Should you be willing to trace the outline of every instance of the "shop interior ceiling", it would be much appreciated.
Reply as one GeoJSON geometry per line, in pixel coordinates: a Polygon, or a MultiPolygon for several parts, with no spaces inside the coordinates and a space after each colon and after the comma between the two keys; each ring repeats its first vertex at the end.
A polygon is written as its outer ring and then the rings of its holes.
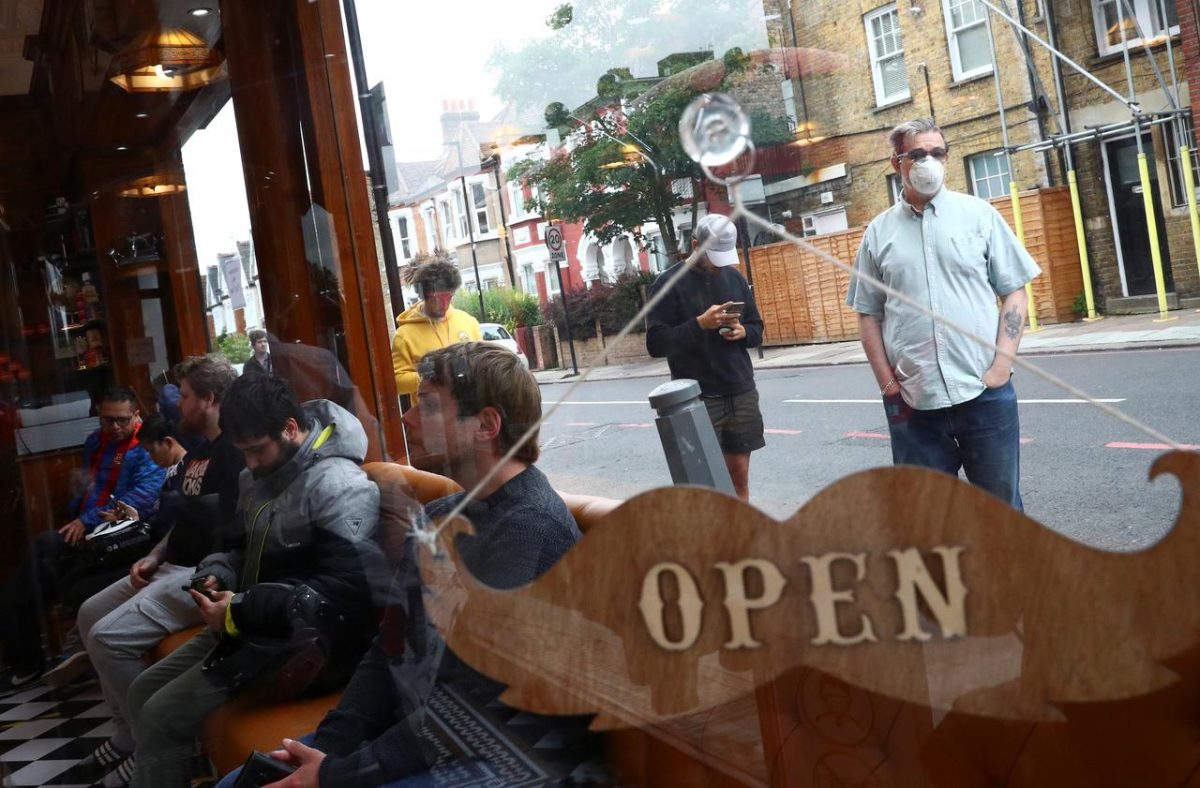
{"type": "Polygon", "coordinates": [[[207,122],[228,96],[228,86],[222,83],[200,91],[134,94],[125,92],[105,78],[113,55],[135,38],[156,26],[185,29],[202,37],[211,46],[220,46],[221,28],[217,0],[19,0],[0,0],[0,34],[7,45],[9,32],[2,22],[9,7],[14,8],[12,15],[23,23],[20,35],[33,36],[24,40],[25,73],[8,78],[7,61],[0,82],[0,95],[15,87],[14,93],[40,93],[52,83],[44,78],[50,59],[77,53],[71,64],[78,69],[83,109],[80,119],[77,149],[81,153],[103,154],[126,151],[133,154],[153,146],[182,144],[183,139],[170,139],[186,114],[201,115],[182,125],[186,134],[207,122]],[[207,8],[211,13],[200,18],[191,14],[192,9],[207,8]],[[35,17],[30,31],[29,17],[35,17]]]}

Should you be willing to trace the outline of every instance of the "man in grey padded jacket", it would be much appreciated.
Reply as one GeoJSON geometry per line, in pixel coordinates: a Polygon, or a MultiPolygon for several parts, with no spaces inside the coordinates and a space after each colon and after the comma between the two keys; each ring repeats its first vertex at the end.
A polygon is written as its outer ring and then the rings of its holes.
{"type": "Polygon", "coordinates": [[[388,569],[376,541],[379,496],[377,487],[360,468],[367,448],[367,436],[355,416],[329,401],[318,400],[298,405],[286,380],[254,374],[240,378],[229,388],[221,408],[221,429],[246,458],[236,517],[244,526],[243,538],[224,551],[211,554],[198,565],[191,592],[209,628],[139,676],[129,690],[128,707],[137,746],[131,785],[164,788],[189,785],[192,744],[207,713],[251,684],[262,689],[272,677],[256,674],[258,656],[271,647],[286,650],[301,599],[320,601],[323,620],[335,628],[323,640],[328,656],[317,681],[347,677],[361,657],[374,627],[374,591],[387,587],[388,569]]]}

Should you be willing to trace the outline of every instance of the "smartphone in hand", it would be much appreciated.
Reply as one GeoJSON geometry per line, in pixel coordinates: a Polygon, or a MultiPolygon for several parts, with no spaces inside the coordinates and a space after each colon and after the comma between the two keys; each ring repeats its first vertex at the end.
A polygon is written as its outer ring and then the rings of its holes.
{"type": "Polygon", "coordinates": [[[283,779],[295,771],[296,767],[278,760],[258,751],[253,751],[245,763],[239,778],[235,784],[235,788],[257,788],[283,779]]]}
{"type": "Polygon", "coordinates": [[[182,590],[186,593],[192,590],[195,590],[210,600],[214,600],[215,589],[210,589],[204,586],[205,578],[198,578],[188,585],[181,586],[182,590]]]}
{"type": "Polygon", "coordinates": [[[745,302],[741,301],[734,301],[724,310],[724,314],[729,315],[742,316],[745,306],[745,302]]]}

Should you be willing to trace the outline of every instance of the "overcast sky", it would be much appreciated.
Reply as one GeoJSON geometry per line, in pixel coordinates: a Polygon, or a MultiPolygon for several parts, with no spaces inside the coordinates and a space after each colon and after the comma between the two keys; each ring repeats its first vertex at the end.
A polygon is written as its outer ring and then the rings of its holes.
{"type": "Polygon", "coordinates": [[[409,161],[435,158],[442,154],[439,119],[444,99],[474,100],[483,120],[494,116],[502,107],[494,95],[497,74],[487,71],[486,64],[497,41],[515,42],[549,34],[545,20],[562,0],[519,0],[510,3],[493,0],[448,0],[429,2],[386,0],[356,0],[370,87],[381,80],[385,83],[397,161],[409,161]]]}

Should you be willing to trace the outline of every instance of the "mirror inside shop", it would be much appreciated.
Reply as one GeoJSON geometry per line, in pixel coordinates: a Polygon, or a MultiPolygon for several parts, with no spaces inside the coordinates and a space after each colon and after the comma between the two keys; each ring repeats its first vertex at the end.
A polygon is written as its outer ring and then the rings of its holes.
{"type": "Polygon", "coordinates": [[[1200,97],[1200,6],[1193,0],[462,0],[447,5],[386,0],[0,0],[0,782],[5,786],[207,787],[476,786],[1187,786],[1200,780],[1200,426],[1200,176],[1190,96],[1200,97]]]}

